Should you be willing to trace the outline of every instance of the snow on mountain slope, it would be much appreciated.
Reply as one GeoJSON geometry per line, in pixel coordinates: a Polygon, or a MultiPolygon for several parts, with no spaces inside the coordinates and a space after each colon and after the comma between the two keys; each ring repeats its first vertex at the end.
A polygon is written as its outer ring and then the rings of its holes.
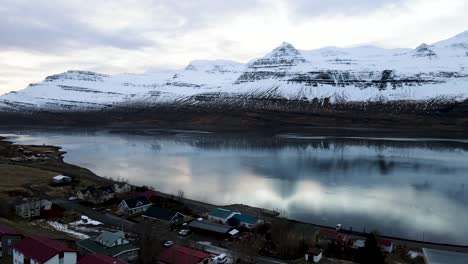
{"type": "Polygon", "coordinates": [[[208,103],[224,102],[241,98],[267,98],[290,99],[306,101],[326,100],[330,103],[403,100],[420,101],[460,101],[468,98],[468,30],[449,39],[437,42],[431,45],[423,44],[414,49],[386,49],[370,46],[349,48],[327,47],[309,51],[299,50],[289,43],[284,43],[263,57],[251,61],[246,64],[230,61],[193,61],[184,70],[172,71],[149,72],[145,74],[124,74],[111,76],[97,73],[81,71],[71,71],[47,77],[43,82],[31,85],[21,91],[8,93],[0,97],[0,110],[8,111],[30,109],[42,109],[64,111],[101,109],[124,105],[155,105],[162,103],[194,104],[199,102],[208,103]]]}

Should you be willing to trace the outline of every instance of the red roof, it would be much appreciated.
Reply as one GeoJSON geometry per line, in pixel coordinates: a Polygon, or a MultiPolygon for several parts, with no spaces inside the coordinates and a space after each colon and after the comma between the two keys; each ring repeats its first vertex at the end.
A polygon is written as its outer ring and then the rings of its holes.
{"type": "Polygon", "coordinates": [[[43,263],[47,261],[56,255],[63,252],[77,252],[70,248],[65,244],[61,242],[47,238],[43,237],[28,237],[14,245],[14,249],[20,252],[27,257],[41,263],[43,263]]]}
{"type": "Polygon", "coordinates": [[[324,236],[324,237],[337,239],[340,235],[341,234],[337,232],[337,231],[329,229],[322,229],[324,228],[320,229],[320,235],[324,236]]]}
{"type": "Polygon", "coordinates": [[[126,262],[124,262],[118,259],[114,258],[113,257],[101,254],[88,254],[90,255],[85,255],[79,262],[78,260],[78,264],[126,264],[126,262]]]}
{"type": "Polygon", "coordinates": [[[387,247],[389,247],[393,246],[393,242],[390,240],[380,240],[378,241],[379,245],[387,247]]]}
{"type": "Polygon", "coordinates": [[[211,258],[211,255],[205,252],[186,247],[175,246],[171,248],[165,249],[162,251],[159,257],[160,261],[170,264],[194,264],[198,263],[207,258],[211,258]]]}
{"type": "Polygon", "coordinates": [[[0,236],[7,235],[20,235],[17,231],[12,228],[9,227],[4,225],[0,224],[0,236]]]}

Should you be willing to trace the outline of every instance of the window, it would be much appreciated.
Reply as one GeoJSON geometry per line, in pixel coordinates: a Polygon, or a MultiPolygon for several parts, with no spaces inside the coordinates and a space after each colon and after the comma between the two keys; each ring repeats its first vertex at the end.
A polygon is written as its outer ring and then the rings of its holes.
{"type": "Polygon", "coordinates": [[[8,248],[8,255],[11,255],[12,253],[12,249],[10,248],[8,248]]]}
{"type": "Polygon", "coordinates": [[[11,245],[12,243],[11,239],[8,239],[7,241],[8,245],[11,245]]]}

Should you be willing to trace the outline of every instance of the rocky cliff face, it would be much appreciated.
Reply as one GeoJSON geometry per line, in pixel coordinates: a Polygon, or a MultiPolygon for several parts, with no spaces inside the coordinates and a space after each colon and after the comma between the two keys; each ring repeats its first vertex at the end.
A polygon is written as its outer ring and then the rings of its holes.
{"type": "Polygon", "coordinates": [[[421,115],[428,116],[461,111],[451,117],[457,116],[453,124],[465,124],[462,113],[468,97],[468,31],[452,38],[429,45],[423,44],[414,49],[384,49],[373,47],[342,48],[330,47],[309,51],[299,50],[289,43],[284,43],[263,57],[253,60],[246,64],[229,61],[193,61],[184,70],[155,72],[138,75],[126,74],[113,76],[85,71],[71,71],[47,77],[43,82],[31,85],[23,90],[0,96],[0,111],[5,116],[14,113],[26,113],[30,116],[42,114],[53,115],[64,113],[74,114],[92,112],[106,113],[114,122],[119,116],[126,116],[123,121],[131,121],[135,113],[160,111],[210,113],[234,112],[242,119],[243,113],[259,111],[264,115],[272,111],[286,113],[298,112],[304,114],[301,118],[308,121],[313,115],[331,116],[335,119],[346,116],[346,112],[352,113],[349,118],[356,119],[360,113],[372,112],[383,118],[399,113],[411,115],[421,115]]]}

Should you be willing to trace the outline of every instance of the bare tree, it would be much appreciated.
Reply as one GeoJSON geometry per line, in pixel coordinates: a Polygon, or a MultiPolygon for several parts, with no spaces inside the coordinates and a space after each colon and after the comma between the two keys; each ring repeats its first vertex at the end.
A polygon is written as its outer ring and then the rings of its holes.
{"type": "Polygon", "coordinates": [[[262,244],[262,242],[260,238],[256,236],[253,236],[251,240],[247,241],[243,241],[241,240],[233,242],[231,246],[231,252],[234,262],[247,263],[256,263],[256,259],[258,255],[258,253],[262,244]]]}
{"type": "Polygon", "coordinates": [[[184,191],[182,190],[178,190],[178,197],[179,201],[182,201],[184,198],[184,191]]]}
{"type": "Polygon", "coordinates": [[[143,264],[158,263],[159,255],[162,249],[161,247],[165,240],[174,240],[174,234],[170,230],[169,226],[160,222],[150,222],[142,221],[138,226],[137,234],[140,247],[140,263],[143,264]]]}

